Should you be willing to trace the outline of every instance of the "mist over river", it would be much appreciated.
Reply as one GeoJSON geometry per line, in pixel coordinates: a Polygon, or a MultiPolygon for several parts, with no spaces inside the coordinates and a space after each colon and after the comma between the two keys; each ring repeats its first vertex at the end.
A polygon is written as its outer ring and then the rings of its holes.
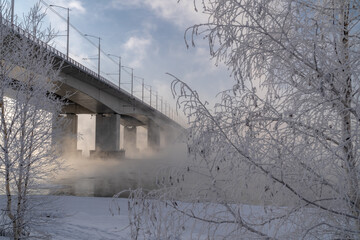
{"type": "Polygon", "coordinates": [[[133,189],[137,188],[152,189],[156,188],[156,179],[162,177],[160,176],[168,170],[181,167],[185,165],[187,156],[185,143],[170,146],[158,152],[152,152],[148,151],[132,154],[133,156],[122,159],[97,159],[86,156],[72,156],[66,157],[65,161],[69,166],[63,171],[62,171],[55,183],[58,187],[53,194],[60,194],[82,196],[96,196],[109,197],[123,190],[131,188],[133,189]]]}
{"type": "MultiPolygon", "coordinates": [[[[64,154],[66,167],[51,183],[57,186],[50,190],[50,194],[105,197],[110,197],[124,190],[140,188],[150,190],[158,188],[158,183],[162,181],[172,187],[171,180],[177,187],[176,196],[184,200],[201,198],[211,200],[216,198],[210,190],[207,168],[204,162],[195,162],[190,159],[184,135],[174,137],[172,142],[165,142],[160,137],[160,149],[156,152],[147,147],[147,130],[142,127],[137,127],[136,148],[133,152],[125,151],[125,158],[117,159],[107,159],[91,158],[88,153],[95,148],[95,118],[90,115],[79,115],[77,150],[82,150],[77,154],[69,155],[64,154]]],[[[264,204],[258,200],[261,199],[268,181],[268,179],[256,174],[248,176],[248,167],[236,157],[223,164],[226,169],[226,164],[233,164],[237,167],[233,172],[233,185],[221,180],[230,176],[226,175],[218,175],[219,180],[218,185],[226,194],[229,201],[241,201],[248,204],[264,204]]],[[[123,126],[120,126],[120,149],[124,148],[123,126]]],[[[278,194],[277,202],[281,205],[286,204],[282,198],[283,194],[278,194]]],[[[121,197],[128,197],[124,193],[121,197]]]]}
{"type": "MultiPolygon", "coordinates": [[[[175,136],[173,142],[165,144],[164,139],[160,139],[160,151],[151,151],[147,145],[147,130],[142,127],[137,127],[136,150],[133,152],[126,151],[126,157],[122,159],[98,159],[89,157],[89,151],[95,149],[95,116],[83,114],[78,114],[78,137],[77,148],[83,152],[75,155],[65,155],[64,159],[67,166],[65,170],[61,172],[55,182],[58,187],[53,193],[60,194],[83,196],[111,196],[125,189],[143,187],[141,188],[152,189],[156,188],[156,180],[162,172],[166,172],[166,169],[182,167],[187,161],[187,148],[182,136],[175,136]]],[[[120,126],[120,149],[124,148],[123,126],[120,126]]]]}

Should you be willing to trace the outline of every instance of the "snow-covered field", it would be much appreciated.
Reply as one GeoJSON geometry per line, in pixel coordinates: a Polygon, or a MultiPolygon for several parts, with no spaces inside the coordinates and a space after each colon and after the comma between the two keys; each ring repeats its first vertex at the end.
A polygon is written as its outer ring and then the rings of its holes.
{"type": "Polygon", "coordinates": [[[60,196],[55,202],[57,207],[62,211],[62,215],[57,224],[51,225],[47,229],[43,229],[52,235],[52,239],[65,240],[72,240],[77,239],[81,240],[98,239],[129,239],[126,227],[128,226],[127,205],[127,199],[97,198],[89,197],[60,196]],[[120,214],[116,213],[112,214],[110,208],[113,201],[117,201],[121,209],[120,214]]]}
{"type": "MultiPolygon", "coordinates": [[[[69,196],[35,196],[31,199],[40,204],[36,208],[32,216],[35,220],[32,224],[34,229],[31,233],[32,239],[65,240],[131,240],[131,230],[129,222],[128,209],[128,199],[124,198],[87,197],[69,196]]],[[[156,234],[157,229],[151,229],[151,235],[145,227],[152,227],[151,222],[147,222],[147,218],[140,220],[140,227],[144,228],[145,232],[141,229],[138,240],[151,240],[174,239],[178,240],[197,239],[206,240],[211,232],[207,227],[197,223],[190,219],[177,218],[176,214],[171,216],[175,219],[172,223],[167,214],[172,208],[165,208],[157,209],[155,214],[158,219],[161,219],[162,231],[160,239],[156,234]],[[172,235],[173,231],[176,235],[172,235]],[[163,235],[168,237],[163,238],[163,235]]],[[[255,228],[272,236],[281,235],[286,237],[281,239],[295,239],[289,231],[292,229],[291,218],[286,222],[280,221],[276,224],[272,226],[265,224],[259,225],[255,228]]],[[[191,211],[200,216],[211,215],[216,218],[228,214],[221,204],[209,203],[207,209],[203,203],[196,203],[191,211]]],[[[220,236],[227,236],[227,239],[254,239],[254,235],[239,235],[240,232],[233,232],[238,228],[230,223],[213,228],[217,230],[216,237],[210,239],[225,239],[220,236]]],[[[260,206],[253,206],[244,204],[240,206],[239,210],[246,219],[251,219],[254,214],[260,217],[261,215],[265,216],[265,208],[260,206]]],[[[179,209],[185,210],[192,203],[178,202],[179,209]]],[[[10,240],[6,237],[0,237],[0,240],[10,240]]],[[[328,236],[321,239],[331,239],[328,236]]],[[[0,196],[1,201],[5,196],[0,196]]]]}
{"type": "MultiPolygon", "coordinates": [[[[100,198],[92,197],[58,196],[50,196],[51,203],[47,205],[48,210],[44,210],[45,218],[48,218],[47,223],[37,226],[38,232],[34,232],[35,239],[40,238],[39,236],[46,236],[45,239],[58,240],[113,240],[111,239],[121,240],[130,239],[129,234],[127,210],[127,199],[100,198]],[[118,201],[116,205],[120,206],[120,216],[117,212],[112,214],[110,210],[111,204],[114,204],[114,201],[118,201]]],[[[1,240],[9,238],[0,238],[1,240]]]]}

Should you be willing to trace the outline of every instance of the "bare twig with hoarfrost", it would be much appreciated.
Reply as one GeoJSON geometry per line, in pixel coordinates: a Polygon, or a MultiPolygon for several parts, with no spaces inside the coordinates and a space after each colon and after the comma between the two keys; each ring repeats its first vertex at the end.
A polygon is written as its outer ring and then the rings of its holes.
{"type": "Polygon", "coordinates": [[[53,55],[42,46],[37,43],[39,38],[44,41],[49,41],[46,36],[51,36],[48,32],[41,30],[40,26],[44,16],[40,9],[39,4],[35,5],[28,15],[24,17],[24,22],[20,27],[26,35],[19,34],[10,22],[10,11],[6,1],[0,0],[0,80],[0,160],[1,188],[6,196],[6,201],[2,206],[2,223],[0,227],[3,233],[8,233],[16,240],[35,236],[31,234],[33,224],[41,224],[40,218],[36,218],[36,209],[40,208],[35,204],[40,202],[40,198],[31,195],[37,192],[39,184],[57,171],[61,165],[60,161],[52,143],[52,138],[57,135],[60,129],[53,125],[53,117],[58,116],[65,101],[54,94],[60,82],[59,76],[60,64],[56,62],[53,55]]]}
{"type": "MultiPolygon", "coordinates": [[[[195,45],[196,36],[201,35],[208,40],[211,56],[218,62],[223,62],[231,71],[235,81],[232,89],[221,93],[221,100],[212,109],[203,103],[197,93],[183,81],[173,76],[172,89],[177,98],[178,106],[182,108],[189,120],[188,149],[193,161],[188,167],[171,172],[166,179],[159,182],[162,189],[138,196],[136,191],[130,201],[132,207],[144,211],[150,209],[173,209],[167,213],[177,216],[166,218],[166,224],[175,224],[177,229],[186,228],[184,232],[178,232],[177,238],[170,234],[162,235],[159,239],[360,239],[359,139],[360,135],[359,99],[360,19],[360,2],[355,0],[336,1],[332,0],[268,0],[264,1],[242,0],[194,0],[194,4],[200,6],[208,17],[208,22],[193,26],[186,30],[185,39],[195,45]],[[142,198],[141,204],[133,204],[142,198]],[[177,220],[183,217],[183,224],[177,220]]],[[[142,235],[155,233],[149,226],[142,225],[142,235]]],[[[136,215],[146,222],[152,217],[138,211],[136,215]]]]}

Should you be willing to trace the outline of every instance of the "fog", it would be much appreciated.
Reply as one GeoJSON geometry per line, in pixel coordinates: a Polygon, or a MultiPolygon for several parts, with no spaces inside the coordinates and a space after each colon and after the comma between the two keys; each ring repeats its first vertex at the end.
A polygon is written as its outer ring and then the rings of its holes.
{"type": "MultiPolygon", "coordinates": [[[[110,197],[124,190],[140,188],[150,190],[158,188],[157,183],[165,184],[172,187],[172,182],[178,187],[175,193],[176,197],[183,200],[196,199],[216,199],[216,194],[209,192],[211,182],[205,173],[200,173],[203,166],[199,165],[193,170],[193,162],[188,159],[188,150],[183,136],[178,136],[173,142],[165,144],[162,138],[159,151],[153,151],[147,147],[147,129],[140,127],[137,128],[137,137],[136,150],[132,152],[126,151],[126,157],[121,159],[108,159],[90,158],[89,151],[95,149],[95,116],[87,115],[79,115],[78,134],[78,149],[82,151],[75,154],[65,154],[64,156],[67,166],[55,181],[55,185],[60,186],[51,192],[53,194],[60,194],[82,196],[95,196],[110,197]],[[185,170],[190,167],[192,171],[185,170]]],[[[221,188],[227,196],[228,200],[237,202],[240,198],[243,203],[254,204],[267,204],[265,195],[271,192],[266,193],[265,189],[269,180],[265,176],[253,174],[249,175],[247,166],[239,164],[233,173],[225,173],[218,177],[223,178],[233,176],[233,180],[219,183],[221,188]]],[[[281,205],[285,204],[283,198],[284,194],[277,194],[276,202],[281,205]]],[[[120,142],[120,146],[122,149],[124,144],[123,137],[123,127],[121,127],[120,142]]],[[[121,197],[127,197],[125,194],[121,197]]]]}
{"type": "MultiPolygon", "coordinates": [[[[161,147],[159,151],[153,151],[147,148],[147,130],[142,127],[137,127],[137,137],[136,150],[132,152],[127,151],[124,159],[106,159],[90,158],[89,151],[95,149],[95,116],[87,115],[78,115],[78,150],[82,150],[75,154],[64,154],[65,162],[67,166],[65,170],[63,170],[55,181],[59,187],[52,193],[59,194],[67,194],[81,196],[111,196],[125,189],[143,187],[141,188],[152,189],[156,188],[156,180],[160,173],[166,172],[166,168],[182,167],[187,161],[187,157],[186,144],[180,138],[174,138],[173,142],[164,147],[164,140],[161,139],[161,147]]],[[[122,149],[124,145],[123,136],[123,127],[120,128],[120,148],[122,149]]]]}

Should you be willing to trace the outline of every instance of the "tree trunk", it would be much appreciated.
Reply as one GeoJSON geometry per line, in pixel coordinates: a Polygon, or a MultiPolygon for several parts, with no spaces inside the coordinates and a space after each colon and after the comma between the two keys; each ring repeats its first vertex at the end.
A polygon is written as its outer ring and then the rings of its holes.
{"type": "Polygon", "coordinates": [[[360,226],[359,213],[360,207],[359,190],[358,175],[356,167],[356,161],[354,156],[353,145],[352,131],[351,116],[350,109],[352,105],[352,81],[350,72],[349,59],[349,15],[350,3],[343,2],[342,4],[343,36],[342,40],[344,55],[343,70],[345,82],[344,95],[344,109],[342,113],[343,114],[342,135],[342,140],[344,144],[343,150],[346,169],[348,176],[349,192],[348,194],[352,213],[357,217],[356,223],[356,228],[358,232],[358,238],[360,238],[360,226]]]}

